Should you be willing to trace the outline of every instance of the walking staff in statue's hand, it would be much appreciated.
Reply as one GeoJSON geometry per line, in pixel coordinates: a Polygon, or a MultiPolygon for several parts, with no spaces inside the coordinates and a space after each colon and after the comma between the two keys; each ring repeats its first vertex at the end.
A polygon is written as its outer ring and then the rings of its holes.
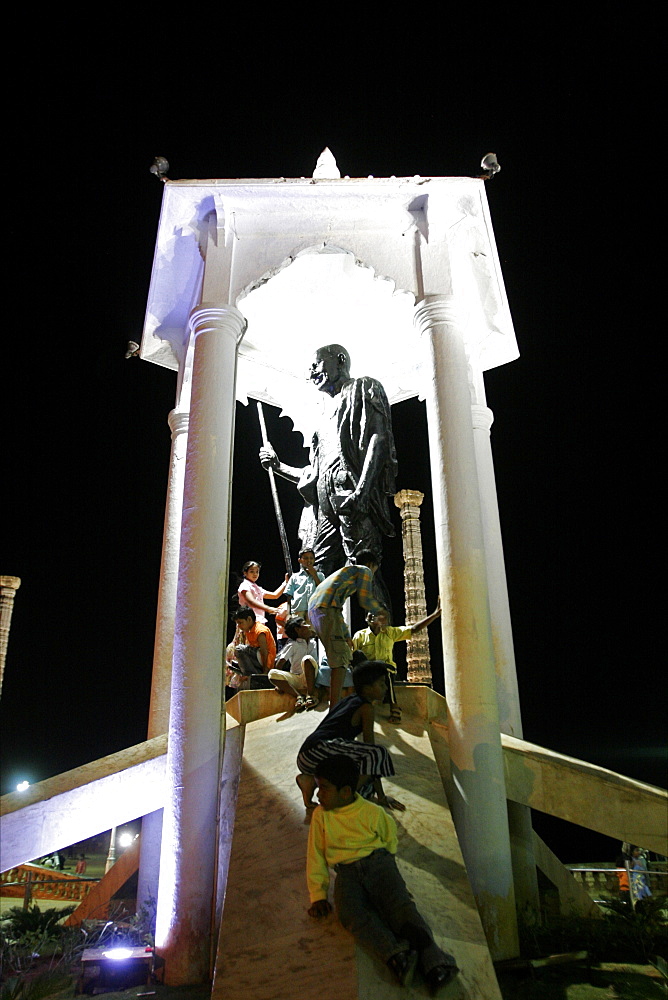
{"type": "Polygon", "coordinates": [[[278,474],[295,483],[306,503],[312,506],[316,520],[315,536],[312,541],[316,565],[327,576],[343,566],[361,550],[372,550],[380,565],[382,557],[382,537],[394,535],[388,500],[394,494],[397,463],[391,423],[390,406],[383,386],[372,377],[350,378],[350,356],[342,345],[332,344],[318,349],[310,369],[310,380],[319,391],[326,393],[336,400],[336,409],[329,419],[325,419],[313,436],[309,465],[302,469],[282,464],[271,446],[260,449],[260,460],[265,468],[272,467],[278,474]]]}

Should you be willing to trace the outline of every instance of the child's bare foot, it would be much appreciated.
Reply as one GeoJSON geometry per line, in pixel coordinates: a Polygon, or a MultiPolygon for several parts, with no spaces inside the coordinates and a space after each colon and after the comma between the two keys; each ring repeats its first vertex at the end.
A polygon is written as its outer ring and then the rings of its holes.
{"type": "Polygon", "coordinates": [[[296,782],[301,791],[305,807],[309,809],[315,808],[317,804],[312,799],[316,785],[314,777],[310,775],[299,773],[296,778],[296,782]]]}

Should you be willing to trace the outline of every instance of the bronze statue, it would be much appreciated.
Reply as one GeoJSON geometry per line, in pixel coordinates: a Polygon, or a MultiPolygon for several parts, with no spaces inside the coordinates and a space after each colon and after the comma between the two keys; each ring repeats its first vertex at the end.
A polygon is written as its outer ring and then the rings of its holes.
{"type": "Polygon", "coordinates": [[[371,377],[350,378],[350,356],[342,345],[332,344],[318,349],[310,369],[310,380],[318,390],[338,399],[335,411],[318,429],[312,439],[309,465],[301,469],[282,464],[270,445],[259,450],[263,468],[271,467],[278,474],[294,483],[314,515],[314,532],[308,541],[314,549],[316,565],[327,576],[343,566],[361,550],[371,550],[382,561],[382,536],[395,534],[390,518],[388,496],[394,495],[397,464],[391,421],[390,405],[382,385],[371,377]]]}

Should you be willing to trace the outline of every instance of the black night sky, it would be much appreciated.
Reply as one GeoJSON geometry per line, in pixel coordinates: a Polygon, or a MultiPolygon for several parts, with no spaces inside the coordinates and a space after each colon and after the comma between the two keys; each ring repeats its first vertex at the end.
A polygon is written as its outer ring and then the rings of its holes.
{"type": "MultiPolygon", "coordinates": [[[[647,319],[643,245],[651,241],[652,201],[639,199],[647,111],[637,65],[622,58],[630,26],[609,17],[604,30],[581,22],[575,39],[566,22],[487,23],[482,37],[474,19],[433,38],[428,22],[373,31],[341,8],[336,27],[306,41],[279,26],[211,25],[204,33],[163,24],[139,38],[135,26],[115,24],[103,45],[77,45],[57,24],[41,26],[27,89],[16,91],[6,121],[5,236],[7,281],[3,392],[2,574],[19,575],[0,709],[3,793],[25,778],[33,783],[145,739],[170,437],[166,416],[174,404],[175,373],[136,359],[124,360],[126,343],[141,337],[162,189],[148,169],[156,153],[170,159],[170,178],[310,176],[318,155],[327,144],[348,176],[478,175],[481,155],[494,150],[503,169],[486,190],[521,357],[486,374],[488,402],[495,415],[492,437],[526,739],[653,784],[666,785],[661,620],[652,567],[659,514],[645,370],[657,327],[647,319]]],[[[255,409],[238,406],[231,570],[251,557],[264,562],[260,582],[271,589],[284,575],[267,479],[256,460],[260,439],[255,409]]],[[[392,408],[400,469],[397,486],[424,490],[423,524],[429,608],[436,598],[424,405],[414,400],[392,408]]],[[[536,827],[564,861],[612,860],[615,844],[586,831],[537,817],[536,827]]],[[[268,413],[269,434],[285,460],[301,463],[300,440],[276,411],[268,413]]],[[[400,541],[387,549],[384,572],[401,602],[400,541]]],[[[286,519],[294,526],[300,510],[289,484],[280,484],[286,519]]],[[[439,625],[431,627],[432,650],[439,647],[439,625]]]]}

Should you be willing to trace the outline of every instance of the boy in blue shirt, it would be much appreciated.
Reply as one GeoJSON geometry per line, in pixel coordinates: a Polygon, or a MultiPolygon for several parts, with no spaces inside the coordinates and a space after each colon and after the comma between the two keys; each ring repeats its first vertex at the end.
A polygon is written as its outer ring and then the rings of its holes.
{"type": "Polygon", "coordinates": [[[340,922],[358,941],[386,963],[401,985],[410,985],[418,963],[432,995],[453,980],[459,971],[453,956],[442,951],[435,942],[430,929],[418,910],[396,866],[397,830],[395,821],[382,807],[364,799],[356,792],[359,776],[357,764],[351,757],[331,756],[321,762],[316,770],[319,804],[312,815],[307,850],[307,880],[311,904],[308,914],[317,919],[326,918],[332,909],[327,899],[331,867],[337,872],[334,894],[335,905],[340,922]]]}
{"type": "Polygon", "coordinates": [[[300,565],[300,570],[292,574],[283,595],[290,604],[290,616],[300,615],[308,624],[308,602],[317,587],[324,579],[324,574],[315,568],[315,561],[314,550],[310,548],[305,548],[300,551],[298,560],[300,565]]]}

